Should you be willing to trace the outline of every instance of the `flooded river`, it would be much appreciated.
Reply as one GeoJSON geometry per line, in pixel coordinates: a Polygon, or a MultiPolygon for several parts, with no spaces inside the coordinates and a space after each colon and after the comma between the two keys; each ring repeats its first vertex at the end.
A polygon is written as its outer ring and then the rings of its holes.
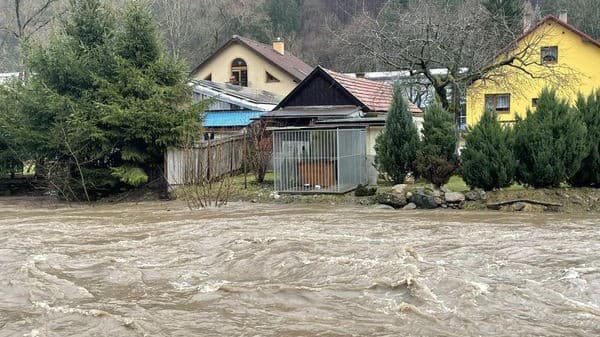
{"type": "Polygon", "coordinates": [[[600,229],[597,215],[531,214],[423,211],[396,211],[304,205],[231,205],[223,209],[191,212],[181,203],[151,203],[68,207],[21,199],[0,199],[0,336],[420,336],[600,336],[600,229]]]}

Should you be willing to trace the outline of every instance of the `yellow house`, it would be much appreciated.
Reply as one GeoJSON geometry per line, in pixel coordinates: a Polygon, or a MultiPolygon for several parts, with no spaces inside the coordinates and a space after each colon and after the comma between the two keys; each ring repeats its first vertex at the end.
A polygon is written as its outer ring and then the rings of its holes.
{"type": "Polygon", "coordinates": [[[467,124],[472,127],[479,121],[485,109],[495,110],[500,121],[511,122],[518,116],[524,117],[528,109],[532,110],[536,107],[539,94],[544,87],[554,88],[560,96],[572,103],[576,100],[578,93],[589,94],[594,88],[600,88],[600,43],[567,23],[566,16],[559,18],[548,16],[499,53],[494,62],[512,61],[510,65],[505,65],[486,75],[484,79],[473,82],[467,89],[467,124]]]}
{"type": "Polygon", "coordinates": [[[268,91],[280,95],[285,96],[314,69],[298,58],[286,52],[283,40],[279,39],[275,40],[272,46],[267,45],[240,36],[234,35],[231,39],[210,56],[192,71],[191,77],[196,80],[207,80],[219,83],[230,83],[250,88],[268,91]]]}

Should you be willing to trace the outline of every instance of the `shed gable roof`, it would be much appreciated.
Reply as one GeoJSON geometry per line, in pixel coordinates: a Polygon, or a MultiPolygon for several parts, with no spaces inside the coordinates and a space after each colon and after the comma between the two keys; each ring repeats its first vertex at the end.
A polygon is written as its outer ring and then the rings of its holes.
{"type": "MultiPolygon", "coordinates": [[[[318,66],[287,96],[278,105],[275,110],[289,106],[296,106],[301,105],[297,100],[308,92],[309,96],[313,98],[314,104],[305,104],[308,105],[346,105],[350,104],[362,107],[364,111],[377,112],[387,112],[390,108],[393,96],[393,89],[391,85],[383,82],[378,82],[360,78],[356,78],[332,71],[318,66]],[[312,85],[321,81],[325,81],[329,83],[327,90],[332,90],[327,97],[319,99],[318,95],[310,93],[312,85]]],[[[412,103],[409,103],[409,110],[414,113],[419,113],[423,111],[412,103]]]]}
{"type": "Polygon", "coordinates": [[[287,73],[296,80],[301,81],[311,72],[312,68],[303,61],[292,54],[286,53],[283,55],[276,51],[270,46],[247,38],[235,35],[193,70],[192,74],[196,73],[196,72],[210,61],[216,57],[225,49],[233,44],[240,44],[255,52],[267,61],[287,73]]]}

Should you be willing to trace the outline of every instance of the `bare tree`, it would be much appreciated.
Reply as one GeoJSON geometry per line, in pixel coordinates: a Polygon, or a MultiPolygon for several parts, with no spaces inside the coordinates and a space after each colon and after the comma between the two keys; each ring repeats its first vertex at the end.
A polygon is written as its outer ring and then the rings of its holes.
{"type": "Polygon", "coordinates": [[[271,135],[271,133],[267,131],[267,123],[261,120],[254,123],[248,128],[248,135],[250,142],[250,148],[248,152],[248,158],[250,162],[251,169],[258,183],[263,183],[267,171],[272,157],[273,145],[271,135]]]}
{"type": "Polygon", "coordinates": [[[432,87],[443,106],[457,112],[460,93],[468,84],[479,80],[500,81],[510,73],[518,72],[533,80],[541,78],[553,80],[559,83],[572,76],[572,72],[562,67],[550,67],[543,65],[539,57],[539,49],[543,36],[538,35],[532,38],[516,42],[516,33],[510,30],[508,24],[498,24],[497,18],[492,19],[479,0],[466,0],[460,3],[425,1],[413,2],[408,8],[400,10],[386,6],[375,16],[365,14],[357,18],[351,29],[338,33],[338,37],[344,45],[354,52],[353,59],[357,62],[373,64],[374,59],[380,68],[409,71],[411,75],[423,77],[432,87]],[[536,71],[532,72],[532,66],[536,71]]]}
{"type": "MultiPolygon", "coordinates": [[[[33,36],[37,34],[49,25],[53,18],[54,12],[63,0],[0,0],[0,31],[4,36],[3,42],[12,40],[19,44],[27,43],[33,36]]],[[[17,57],[19,69],[23,70],[23,57],[21,52],[17,57]]]]}

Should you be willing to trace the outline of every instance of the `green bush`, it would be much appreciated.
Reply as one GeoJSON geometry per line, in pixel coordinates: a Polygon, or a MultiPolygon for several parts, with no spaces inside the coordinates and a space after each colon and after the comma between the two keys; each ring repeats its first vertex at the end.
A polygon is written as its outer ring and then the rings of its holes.
{"type": "Polygon", "coordinates": [[[399,86],[395,86],[392,104],[386,120],[385,130],[377,137],[375,147],[376,155],[375,164],[380,173],[386,174],[395,183],[402,183],[406,175],[414,170],[414,163],[419,143],[418,131],[413,122],[412,115],[408,108],[408,104],[402,96],[401,91],[399,86]]]}
{"type": "Polygon", "coordinates": [[[576,109],[587,128],[588,154],[583,160],[580,168],[574,176],[570,179],[570,183],[575,186],[591,186],[600,187],[600,90],[597,90],[586,99],[580,95],[576,105],[576,109]]]}
{"type": "Polygon", "coordinates": [[[566,101],[558,99],[554,90],[544,89],[541,94],[537,108],[535,112],[528,110],[525,119],[518,118],[515,127],[515,155],[518,161],[516,178],[521,183],[538,188],[547,187],[559,187],[561,183],[567,181],[579,170],[582,160],[588,152],[587,145],[587,129],[577,114],[572,111],[566,101]]]}
{"type": "Polygon", "coordinates": [[[457,164],[458,160],[456,152],[458,140],[457,131],[453,115],[447,112],[439,103],[435,103],[427,109],[424,116],[423,131],[423,138],[416,160],[416,171],[418,175],[426,179],[438,187],[446,184],[457,168],[457,164]]]}
{"type": "Polygon", "coordinates": [[[517,163],[512,149],[513,143],[513,137],[511,129],[502,127],[497,119],[496,113],[492,111],[486,111],[477,125],[469,131],[465,138],[465,146],[461,153],[462,173],[462,177],[470,188],[480,188],[487,191],[499,188],[510,186],[513,182],[517,163]]]}

